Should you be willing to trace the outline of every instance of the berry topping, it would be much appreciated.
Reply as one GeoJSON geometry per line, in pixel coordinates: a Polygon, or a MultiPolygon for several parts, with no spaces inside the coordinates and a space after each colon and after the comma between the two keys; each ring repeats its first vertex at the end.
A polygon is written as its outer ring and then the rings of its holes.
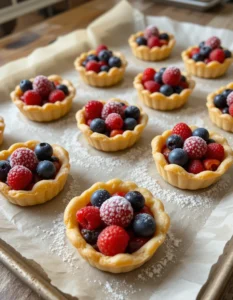
{"type": "Polygon", "coordinates": [[[230,93],[233,92],[233,90],[231,89],[227,89],[223,91],[222,94],[224,96],[227,98],[230,93]]]}
{"type": "Polygon", "coordinates": [[[83,237],[88,244],[95,245],[97,242],[98,237],[100,233],[100,230],[92,230],[84,229],[85,228],[81,229],[81,233],[83,237]]]}
{"type": "Polygon", "coordinates": [[[154,219],[151,215],[144,213],[143,213],[135,216],[134,220],[132,225],[134,233],[138,236],[143,237],[150,237],[154,235],[156,230],[156,224],[154,219]]]}
{"type": "Polygon", "coordinates": [[[138,120],[140,116],[140,111],[138,107],[134,106],[129,106],[124,110],[124,114],[126,118],[135,118],[133,119],[138,120]]]}
{"type": "Polygon", "coordinates": [[[220,144],[216,143],[212,143],[207,145],[207,151],[205,155],[206,158],[211,159],[216,159],[220,161],[222,161],[224,158],[225,152],[224,147],[220,144]]]}
{"type": "Polygon", "coordinates": [[[225,54],[223,50],[221,49],[216,49],[211,52],[209,57],[211,61],[218,61],[219,63],[223,63],[225,59],[225,54]]]}
{"type": "Polygon", "coordinates": [[[162,150],[162,153],[165,157],[168,162],[169,153],[170,155],[171,150],[166,147],[162,150]]]}
{"type": "Polygon", "coordinates": [[[94,230],[101,226],[101,223],[100,212],[99,208],[92,206],[87,206],[77,211],[76,215],[76,219],[79,224],[84,228],[90,230],[94,230]]]}
{"type": "Polygon", "coordinates": [[[157,27],[153,25],[148,26],[145,30],[144,33],[145,38],[147,39],[153,36],[158,37],[159,37],[159,31],[157,27]]]}
{"type": "Polygon", "coordinates": [[[110,193],[106,190],[102,189],[98,189],[100,190],[97,190],[92,194],[91,199],[91,203],[93,206],[100,207],[103,203],[104,202],[111,197],[110,193]]]}
{"type": "Polygon", "coordinates": [[[36,155],[39,160],[50,160],[52,155],[53,155],[53,149],[51,145],[47,143],[39,143],[41,144],[37,144],[34,150],[34,151],[36,155]]]}
{"type": "Polygon", "coordinates": [[[230,51],[226,49],[225,51],[224,49],[225,59],[227,58],[231,58],[232,56],[232,55],[231,51],[230,51]]]}
{"type": "Polygon", "coordinates": [[[56,86],[56,89],[63,91],[64,94],[67,95],[69,94],[69,91],[67,86],[63,84],[60,84],[56,86]]]}
{"type": "Polygon", "coordinates": [[[181,80],[181,74],[180,70],[176,67],[168,67],[163,74],[162,78],[164,83],[165,84],[169,85],[174,86],[178,85],[181,80]]]}
{"type": "Polygon", "coordinates": [[[231,104],[229,108],[229,113],[233,118],[233,104],[231,104]]]}
{"type": "Polygon", "coordinates": [[[181,136],[182,139],[185,140],[191,136],[192,136],[192,131],[188,125],[184,123],[179,123],[175,125],[172,130],[172,134],[176,134],[180,136],[181,136]]]}
{"type": "Polygon", "coordinates": [[[42,103],[42,99],[40,95],[37,91],[31,90],[27,90],[29,91],[26,91],[23,97],[24,101],[27,105],[39,105],[39,107],[42,103]]]}
{"type": "Polygon", "coordinates": [[[94,132],[100,133],[104,133],[106,128],[105,123],[105,121],[99,118],[95,118],[97,119],[92,120],[90,124],[90,129],[94,132]]]}
{"type": "Polygon", "coordinates": [[[200,137],[206,141],[209,139],[209,134],[208,130],[207,130],[204,128],[198,128],[194,130],[192,134],[193,136],[197,136],[200,137]]]}
{"type": "Polygon", "coordinates": [[[206,153],[207,149],[207,144],[205,140],[200,137],[196,136],[191,136],[193,137],[189,137],[184,143],[183,149],[187,152],[189,158],[192,159],[199,159],[203,157],[206,153]]]}
{"type": "Polygon", "coordinates": [[[22,92],[25,92],[29,90],[32,90],[32,82],[29,80],[22,80],[20,83],[20,88],[22,92]]]}
{"type": "Polygon", "coordinates": [[[128,250],[129,253],[131,253],[135,252],[141,248],[142,246],[148,242],[149,238],[137,237],[132,237],[134,238],[130,239],[127,250],[128,250]]]}
{"type": "Polygon", "coordinates": [[[212,49],[219,48],[221,44],[221,42],[219,38],[215,36],[214,36],[212,37],[211,37],[208,39],[207,40],[205,43],[205,45],[211,47],[212,49]]]}
{"type": "Polygon", "coordinates": [[[192,59],[195,54],[199,54],[200,53],[200,49],[196,47],[192,49],[189,55],[190,59],[191,57],[192,59]]]}
{"type": "Polygon", "coordinates": [[[66,96],[64,92],[62,90],[58,89],[53,91],[52,91],[49,96],[49,101],[50,103],[54,103],[58,101],[62,101],[64,100],[66,96]]]}
{"type": "Polygon", "coordinates": [[[113,54],[109,51],[107,50],[103,50],[99,52],[98,57],[100,61],[103,61],[107,63],[110,58],[112,55],[113,54]]]}
{"type": "Polygon", "coordinates": [[[55,177],[56,173],[56,168],[53,163],[53,162],[46,160],[42,161],[41,160],[37,166],[36,170],[38,175],[43,179],[53,179],[55,177]]]}
{"type": "Polygon", "coordinates": [[[162,85],[160,88],[159,92],[168,97],[174,93],[172,92],[174,92],[172,87],[170,85],[164,84],[166,85],[162,85]]]}
{"type": "Polygon", "coordinates": [[[32,173],[29,169],[25,167],[20,165],[15,165],[9,172],[7,178],[7,182],[10,187],[15,190],[24,190],[31,182],[33,177],[32,173]]]}
{"type": "Polygon", "coordinates": [[[193,60],[197,62],[202,61],[204,61],[204,56],[202,54],[198,53],[197,53],[193,55],[192,58],[193,60]]]}
{"type": "Polygon", "coordinates": [[[121,59],[119,57],[113,56],[109,59],[108,63],[110,68],[111,67],[115,67],[120,68],[122,64],[121,59]]]}
{"type": "Polygon", "coordinates": [[[157,83],[157,82],[150,80],[151,81],[146,81],[144,84],[145,89],[147,89],[150,93],[159,92],[160,88],[160,84],[157,83]]]}
{"type": "Polygon", "coordinates": [[[92,101],[88,101],[88,102],[85,106],[85,115],[86,119],[92,119],[99,118],[101,117],[101,113],[103,108],[103,106],[102,102],[94,100],[90,100],[92,101]]]}
{"type": "Polygon", "coordinates": [[[145,83],[147,81],[151,81],[149,80],[153,81],[154,79],[154,75],[155,77],[156,71],[152,68],[148,68],[144,70],[142,79],[142,83],[145,83]]]}
{"type": "Polygon", "coordinates": [[[149,207],[145,206],[138,212],[135,213],[138,214],[145,213],[151,215],[153,218],[153,215],[149,207]]]}
{"type": "Polygon", "coordinates": [[[132,206],[135,211],[139,211],[144,207],[145,203],[145,199],[144,197],[140,192],[136,191],[132,191],[128,192],[125,196],[125,198],[130,202],[132,206]]]}
{"type": "Polygon", "coordinates": [[[205,42],[203,40],[201,43],[200,41],[199,48],[201,48],[205,46],[205,42]]]}
{"type": "Polygon", "coordinates": [[[201,160],[191,160],[188,165],[187,170],[190,173],[197,174],[204,171],[205,169],[201,160]]]}
{"type": "Polygon", "coordinates": [[[38,162],[38,160],[35,154],[31,149],[25,148],[19,148],[15,150],[11,155],[10,163],[12,167],[16,166],[17,165],[21,165],[27,168],[32,171],[36,169],[38,162]]]}
{"type": "Polygon", "coordinates": [[[183,144],[183,140],[180,135],[174,134],[170,136],[169,136],[166,141],[166,145],[168,149],[172,150],[176,148],[182,148],[183,144]]]}
{"type": "Polygon", "coordinates": [[[100,71],[100,67],[101,67],[100,65],[97,61],[93,60],[89,61],[88,61],[86,65],[86,70],[88,71],[92,71],[96,73],[99,73],[100,71]]]}
{"type": "Polygon", "coordinates": [[[205,159],[203,162],[205,169],[211,171],[216,171],[221,162],[219,160],[213,159],[205,159]]]}
{"type": "Polygon", "coordinates": [[[0,181],[6,181],[7,176],[11,168],[10,163],[8,161],[4,160],[3,160],[1,161],[0,162],[0,181]]]}
{"type": "Polygon", "coordinates": [[[136,38],[136,42],[139,46],[143,45],[147,45],[147,39],[143,37],[138,37],[136,38]]]}
{"type": "Polygon", "coordinates": [[[116,255],[120,253],[124,253],[127,247],[129,240],[129,236],[127,232],[122,228],[118,226],[114,225],[110,226],[109,226],[102,231],[99,236],[97,241],[97,245],[101,253],[107,256],[112,256],[116,255]]]}
{"type": "Polygon", "coordinates": [[[222,109],[222,113],[225,114],[229,114],[229,107],[226,107],[222,109]]]}
{"type": "Polygon", "coordinates": [[[122,129],[124,123],[123,120],[119,114],[115,113],[112,113],[108,115],[105,121],[105,123],[107,127],[107,129],[111,130],[118,129],[122,129]]]}
{"type": "MultiPolygon", "coordinates": [[[[220,95],[216,95],[214,98],[214,105],[218,108],[222,108],[226,107],[227,103],[226,97],[222,94],[218,94],[220,95]]],[[[233,92],[232,95],[233,96],[233,92]]],[[[233,97],[232,98],[233,101],[233,97]]]]}
{"type": "MultiPolygon", "coordinates": [[[[232,92],[228,94],[225,104],[223,107],[227,106],[226,105],[226,102],[228,106],[232,106],[230,105],[233,104],[233,92],[232,92]]],[[[214,101],[215,106],[219,107],[215,104],[215,103],[214,101]]]]}
{"type": "Polygon", "coordinates": [[[123,134],[124,131],[122,130],[112,130],[110,133],[110,137],[113,137],[120,134],[120,135],[123,134]]]}
{"type": "Polygon", "coordinates": [[[205,46],[200,49],[200,54],[203,55],[204,58],[208,58],[210,53],[212,50],[212,48],[208,46],[205,46]]]}
{"type": "Polygon", "coordinates": [[[188,161],[188,156],[187,152],[182,149],[178,148],[177,148],[173,150],[169,153],[168,159],[171,164],[176,164],[182,166],[184,166],[188,161]]]}
{"type": "Polygon", "coordinates": [[[155,36],[151,36],[148,40],[147,44],[149,48],[158,47],[162,46],[161,45],[160,40],[159,38],[155,36]]]}
{"type": "Polygon", "coordinates": [[[99,52],[101,52],[103,50],[107,50],[108,49],[106,45],[100,44],[102,45],[99,45],[96,49],[97,54],[99,54],[99,52]]]}
{"type": "Polygon", "coordinates": [[[161,85],[162,83],[163,85],[163,80],[162,79],[163,73],[161,72],[157,72],[154,76],[154,78],[153,78],[155,82],[156,82],[161,85]]]}
{"type": "Polygon", "coordinates": [[[159,36],[160,41],[161,40],[164,40],[169,41],[169,35],[166,33],[161,33],[159,36]]]}
{"type": "Polygon", "coordinates": [[[120,115],[122,118],[124,115],[124,111],[122,106],[121,103],[112,101],[107,102],[104,106],[101,114],[101,117],[104,119],[106,119],[108,115],[112,113],[116,113],[120,115]]]}
{"type": "Polygon", "coordinates": [[[208,139],[207,144],[213,143],[217,142],[213,139],[208,139]]]}
{"type": "Polygon", "coordinates": [[[124,121],[124,127],[123,125],[124,130],[132,130],[130,131],[134,130],[134,129],[137,125],[137,121],[133,118],[126,118],[124,121]]]}
{"type": "Polygon", "coordinates": [[[87,62],[91,61],[95,61],[98,62],[99,61],[98,56],[94,55],[95,54],[91,54],[87,56],[86,60],[87,62]]]}
{"type": "Polygon", "coordinates": [[[50,160],[54,165],[56,169],[56,172],[58,172],[61,166],[61,164],[58,158],[54,156],[53,155],[50,159],[50,160]]]}
{"type": "Polygon", "coordinates": [[[33,82],[33,89],[41,95],[41,97],[46,98],[48,97],[50,93],[54,90],[54,86],[51,81],[48,80],[48,78],[42,75],[40,75],[36,77],[33,82]]]}
{"type": "Polygon", "coordinates": [[[118,196],[125,197],[126,193],[124,192],[117,192],[112,195],[114,196],[118,196]]]}
{"type": "Polygon", "coordinates": [[[102,65],[100,69],[101,72],[108,72],[110,69],[111,68],[107,65],[102,65]]]}
{"type": "Polygon", "coordinates": [[[175,87],[174,88],[174,93],[179,94],[183,91],[183,88],[181,86],[177,86],[175,87]]]}

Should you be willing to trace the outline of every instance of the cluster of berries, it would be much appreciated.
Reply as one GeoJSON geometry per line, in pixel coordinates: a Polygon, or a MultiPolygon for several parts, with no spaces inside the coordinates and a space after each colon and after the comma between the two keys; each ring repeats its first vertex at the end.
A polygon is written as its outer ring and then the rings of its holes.
{"type": "Polygon", "coordinates": [[[134,106],[128,106],[123,103],[109,100],[104,106],[102,102],[95,100],[93,100],[88,102],[85,106],[85,113],[86,123],[90,128],[93,132],[104,134],[108,136],[113,137],[119,134],[123,134],[124,131],[129,130],[134,130],[140,120],[140,111],[138,107],[134,106]]]}
{"type": "Polygon", "coordinates": [[[157,72],[152,68],[148,68],[144,70],[142,78],[142,83],[145,89],[152,93],[157,92],[161,93],[166,96],[169,96],[175,93],[180,94],[184,89],[188,88],[189,85],[185,76],[181,74],[181,70],[176,67],[168,67],[166,68],[162,68],[157,72]]]}
{"type": "Polygon", "coordinates": [[[34,151],[28,148],[24,148],[24,147],[16,149],[7,160],[0,161],[0,181],[4,182],[9,185],[11,189],[16,190],[31,190],[34,184],[41,180],[46,179],[54,179],[61,166],[59,160],[56,156],[53,156],[53,149],[51,145],[47,143],[41,143],[36,145],[34,151]]]}
{"type": "Polygon", "coordinates": [[[197,174],[206,170],[216,171],[219,166],[223,160],[225,155],[224,147],[212,139],[209,138],[209,132],[204,128],[196,128],[193,132],[187,124],[183,123],[178,123],[180,124],[175,125],[172,131],[172,135],[167,138],[166,143],[162,152],[166,159],[168,163],[172,164],[176,164],[183,167],[186,171],[190,173],[197,174]]]}
{"type": "Polygon", "coordinates": [[[156,224],[152,213],[149,208],[145,204],[145,198],[139,191],[131,191],[127,193],[121,191],[111,195],[107,190],[99,189],[92,194],[89,205],[77,211],[76,218],[82,235],[88,244],[90,244],[98,251],[107,256],[113,256],[120,253],[133,253],[143,246],[155,233],[156,229],[156,224]]]}
{"type": "Polygon", "coordinates": [[[222,93],[215,96],[214,101],[214,105],[221,110],[223,114],[231,114],[229,115],[233,116],[233,90],[231,89],[227,89],[222,92],[222,93]]]}
{"type": "Polygon", "coordinates": [[[120,58],[116,56],[113,55],[112,51],[108,50],[107,46],[103,45],[99,45],[96,50],[96,54],[92,54],[88,55],[86,59],[82,62],[82,66],[88,71],[93,71],[96,73],[103,72],[107,72],[112,68],[114,67],[119,68],[122,66],[122,62],[120,58]]]}
{"type": "Polygon", "coordinates": [[[42,75],[36,76],[33,82],[29,80],[22,80],[20,83],[20,89],[23,93],[21,97],[19,98],[27,105],[34,105],[41,106],[47,103],[54,103],[58,101],[63,101],[69,93],[69,91],[66,85],[60,84],[57,82],[53,82],[49,80],[48,79],[48,78],[42,75]]]}
{"type": "Polygon", "coordinates": [[[190,53],[190,58],[197,62],[201,61],[207,64],[213,61],[216,61],[220,63],[223,63],[226,58],[231,58],[232,54],[229,50],[221,48],[221,42],[219,38],[214,36],[212,37],[211,37],[206,41],[201,42],[198,47],[193,48],[191,52],[190,53]]]}
{"type": "Polygon", "coordinates": [[[166,33],[160,33],[158,28],[157,27],[152,25],[147,27],[144,32],[144,36],[141,36],[136,38],[136,42],[139,46],[144,45],[150,47],[148,48],[158,47],[162,47],[163,45],[167,45],[169,41],[169,35],[166,33]]]}

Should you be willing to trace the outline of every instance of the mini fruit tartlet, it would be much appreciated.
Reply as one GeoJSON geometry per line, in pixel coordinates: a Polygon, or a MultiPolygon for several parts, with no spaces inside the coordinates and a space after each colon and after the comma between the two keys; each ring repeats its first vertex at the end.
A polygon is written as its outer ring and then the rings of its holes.
{"type": "Polygon", "coordinates": [[[233,132],[233,83],[231,83],[224,87],[221,88],[215,92],[208,95],[207,100],[207,104],[210,120],[220,128],[226,131],[233,132]]]}
{"type": "Polygon", "coordinates": [[[68,152],[63,148],[55,144],[51,145],[47,143],[39,143],[41,142],[31,140],[27,142],[13,144],[8,150],[0,151],[0,191],[11,203],[23,206],[30,206],[44,203],[55,197],[63,188],[66,182],[70,168],[68,152]]]}
{"type": "Polygon", "coordinates": [[[122,150],[130,147],[137,142],[148,122],[148,116],[137,106],[130,105],[125,101],[114,98],[106,102],[104,101],[93,100],[88,102],[83,109],[79,110],[76,115],[77,125],[84,135],[90,145],[96,149],[108,152],[122,150]]]}
{"type": "Polygon", "coordinates": [[[83,258],[88,261],[91,265],[101,270],[116,273],[129,272],[141,266],[152,257],[158,248],[164,241],[170,225],[170,219],[164,210],[164,207],[161,201],[153,196],[147,189],[139,188],[134,182],[124,182],[118,179],[113,179],[105,183],[99,182],[95,184],[79,196],[72,199],[65,210],[64,219],[67,237],[83,258]]]}
{"type": "Polygon", "coordinates": [[[184,105],[187,101],[195,86],[195,82],[188,77],[189,76],[182,75],[181,71],[176,67],[169,67],[163,68],[157,71],[152,68],[148,68],[144,70],[144,72],[137,75],[134,80],[134,86],[138,92],[138,96],[145,105],[151,108],[159,110],[171,110],[176,109],[184,105]]]}
{"type": "Polygon", "coordinates": [[[159,32],[159,30],[156,26],[152,25],[147,27],[144,32],[140,31],[135,34],[131,35],[128,41],[134,56],[142,60],[149,61],[158,61],[166,59],[171,53],[174,47],[176,42],[174,36],[168,33],[164,32],[159,32]]]}
{"type": "Polygon", "coordinates": [[[228,69],[233,61],[232,54],[228,49],[224,49],[221,45],[221,40],[217,37],[213,36],[207,40],[200,43],[199,46],[193,46],[182,52],[182,58],[185,64],[186,71],[191,74],[203,78],[216,78],[221,76],[226,73],[228,69]]]}
{"type": "Polygon", "coordinates": [[[11,94],[11,98],[13,102],[18,108],[22,114],[23,114],[28,118],[33,121],[44,122],[52,121],[60,118],[67,114],[70,111],[74,97],[76,92],[75,89],[70,81],[63,79],[57,75],[52,75],[47,77],[42,75],[36,77],[29,80],[22,80],[20,83],[11,94]]]}
{"type": "Polygon", "coordinates": [[[124,56],[119,52],[113,52],[108,49],[106,45],[99,45],[96,50],[92,50],[88,52],[82,54],[75,60],[74,64],[76,69],[80,74],[84,82],[92,86],[101,87],[107,87],[112,86],[116,84],[122,80],[124,76],[126,67],[127,66],[127,62],[124,56]]]}
{"type": "Polygon", "coordinates": [[[3,142],[4,134],[5,125],[4,120],[0,115],[0,146],[3,142]]]}
{"type": "Polygon", "coordinates": [[[214,183],[229,169],[233,162],[233,152],[225,138],[213,132],[208,132],[208,130],[204,128],[198,128],[194,126],[189,126],[184,123],[179,123],[171,130],[167,130],[160,136],[155,137],[152,141],[152,153],[158,171],[165,181],[181,189],[195,190],[207,187],[214,183]]]}

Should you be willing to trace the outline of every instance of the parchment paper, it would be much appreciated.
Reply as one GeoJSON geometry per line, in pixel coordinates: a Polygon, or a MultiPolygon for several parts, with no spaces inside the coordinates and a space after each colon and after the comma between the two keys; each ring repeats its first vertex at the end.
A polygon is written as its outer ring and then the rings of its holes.
{"type": "Polygon", "coordinates": [[[82,300],[97,299],[177,299],[195,299],[198,292],[207,279],[210,269],[222,252],[225,244],[232,236],[233,229],[232,170],[223,176],[217,184],[205,190],[192,192],[178,190],[164,182],[157,173],[152,157],[150,143],[153,137],[172,127],[176,123],[182,121],[199,126],[205,126],[225,136],[233,147],[232,135],[217,128],[210,122],[205,104],[207,94],[231,81],[232,67],[227,75],[217,80],[196,79],[196,88],[188,103],[181,109],[171,112],[160,112],[144,107],[149,116],[149,123],[140,141],[131,149],[118,153],[103,153],[89,147],[76,127],[75,114],[89,99],[108,99],[112,97],[118,97],[131,103],[140,104],[132,84],[133,80],[137,73],[149,66],[158,67],[176,65],[183,69],[180,53],[184,49],[213,35],[221,37],[224,46],[233,49],[233,32],[185,23],[176,22],[164,17],[146,17],[134,10],[126,1],[122,1],[110,11],[92,23],[86,30],[76,31],[59,39],[53,44],[37,50],[30,56],[0,68],[0,114],[5,118],[6,124],[5,141],[1,149],[7,149],[12,143],[35,139],[52,143],[59,143],[69,151],[72,167],[65,189],[53,200],[41,206],[25,208],[18,207],[10,204],[0,195],[1,212],[4,217],[4,221],[0,217],[1,237],[27,258],[32,259],[42,266],[54,285],[64,292],[77,297],[82,300]],[[81,258],[65,237],[63,221],[63,212],[68,202],[97,181],[105,181],[116,177],[126,180],[132,180],[141,186],[147,188],[164,202],[167,211],[171,217],[171,228],[165,244],[159,249],[151,261],[139,269],[127,274],[116,275],[105,273],[93,268],[81,258]],[[47,75],[56,73],[71,80],[77,89],[77,93],[72,110],[66,117],[53,123],[43,124],[32,122],[22,116],[10,100],[9,93],[21,79],[41,74],[47,75]],[[113,50],[121,50],[125,55],[129,63],[123,83],[108,89],[98,89],[85,85],[74,70],[73,61],[80,53],[94,47],[100,42],[105,43],[113,50]],[[174,53],[168,60],[158,63],[149,63],[138,60],[131,53],[127,41],[130,34],[144,28],[148,24],[155,24],[160,28],[175,34],[177,41],[174,53]]]}

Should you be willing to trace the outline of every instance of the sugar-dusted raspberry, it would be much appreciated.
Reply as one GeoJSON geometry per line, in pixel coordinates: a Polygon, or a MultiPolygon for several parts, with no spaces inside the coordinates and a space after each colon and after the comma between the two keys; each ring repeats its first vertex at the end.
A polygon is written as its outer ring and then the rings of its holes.
{"type": "Polygon", "coordinates": [[[101,113],[103,108],[103,103],[99,101],[95,100],[90,100],[92,101],[88,101],[88,102],[85,106],[85,115],[86,119],[92,119],[99,118],[101,117],[101,113]]]}
{"type": "Polygon", "coordinates": [[[219,48],[221,44],[221,42],[219,38],[215,36],[214,36],[212,37],[211,37],[208,39],[207,40],[205,43],[205,45],[211,47],[213,49],[219,48]]]}
{"type": "Polygon", "coordinates": [[[149,48],[158,47],[162,46],[161,45],[159,38],[155,36],[151,36],[148,40],[147,44],[149,48]]]}
{"type": "Polygon", "coordinates": [[[144,84],[144,88],[150,92],[150,93],[159,92],[160,88],[161,87],[159,83],[156,82],[151,80],[152,81],[146,81],[144,84]]]}
{"type": "Polygon", "coordinates": [[[105,123],[107,127],[107,129],[111,130],[115,130],[122,129],[124,123],[122,118],[119,114],[115,113],[112,113],[108,115],[105,121],[105,123]]]}
{"type": "Polygon", "coordinates": [[[103,50],[107,50],[108,49],[106,45],[100,44],[102,45],[99,45],[96,49],[97,54],[99,54],[99,52],[101,52],[103,50]]]}
{"type": "Polygon", "coordinates": [[[124,253],[127,247],[129,240],[129,236],[127,232],[122,228],[118,226],[114,225],[106,227],[98,236],[97,245],[101,253],[107,256],[112,256],[116,255],[120,253],[124,253]]]}
{"type": "Polygon", "coordinates": [[[25,104],[30,105],[36,105],[40,106],[42,103],[42,99],[40,95],[37,91],[31,90],[27,90],[29,91],[26,91],[22,97],[23,97],[23,102],[24,100],[25,104]]]}
{"type": "Polygon", "coordinates": [[[227,101],[227,105],[230,107],[232,103],[233,105],[233,92],[232,92],[227,96],[227,100],[225,101],[227,101]]]}
{"type": "Polygon", "coordinates": [[[34,171],[36,168],[38,164],[38,160],[35,153],[31,149],[25,148],[18,148],[11,154],[10,161],[11,166],[13,167],[17,165],[21,165],[27,168],[32,171],[34,171]]]}
{"type": "Polygon", "coordinates": [[[32,172],[27,168],[23,166],[17,165],[16,164],[9,172],[7,178],[7,182],[10,187],[15,190],[23,190],[27,188],[27,187],[31,182],[33,178],[32,172]]]}
{"type": "Polygon", "coordinates": [[[207,145],[207,151],[205,155],[206,158],[211,159],[216,159],[220,161],[222,161],[224,159],[225,153],[224,147],[221,144],[217,143],[211,143],[207,145]]]}
{"type": "Polygon", "coordinates": [[[200,52],[200,48],[196,47],[192,49],[189,55],[190,58],[194,57],[192,56],[199,53],[200,52]]]}
{"type": "Polygon", "coordinates": [[[99,64],[100,63],[94,60],[90,61],[88,61],[86,65],[86,70],[89,71],[94,71],[95,73],[99,73],[100,71],[101,65],[99,64]]]}
{"type": "Polygon", "coordinates": [[[156,71],[152,68],[148,68],[144,70],[142,78],[142,82],[143,84],[148,81],[153,81],[154,79],[154,75],[155,77],[156,71]]]}
{"type": "Polygon", "coordinates": [[[144,34],[145,38],[148,39],[153,36],[158,37],[159,37],[159,30],[156,26],[152,25],[149,26],[145,29],[144,34]]]}
{"type": "Polygon", "coordinates": [[[66,96],[64,92],[63,91],[58,89],[59,90],[53,90],[49,95],[49,101],[50,103],[54,103],[58,101],[62,101],[64,100],[66,96]]]}
{"type": "Polygon", "coordinates": [[[231,104],[229,108],[229,113],[233,118],[233,104],[231,104]]]}
{"type": "Polygon", "coordinates": [[[207,143],[201,137],[193,136],[185,140],[183,148],[187,153],[190,159],[199,159],[203,157],[206,153],[207,149],[207,143]]]}
{"type": "Polygon", "coordinates": [[[124,132],[124,130],[112,130],[110,133],[110,137],[114,137],[114,136],[123,134],[124,132]]]}
{"type": "Polygon", "coordinates": [[[101,226],[102,222],[101,221],[100,215],[100,211],[98,207],[92,206],[87,206],[77,211],[76,215],[76,219],[78,223],[80,223],[83,228],[90,230],[94,230],[101,226]]]}
{"type": "Polygon", "coordinates": [[[128,248],[127,249],[129,253],[132,253],[137,251],[138,250],[145,244],[150,240],[150,238],[140,237],[134,237],[131,239],[130,240],[128,244],[128,248]]]}
{"type": "Polygon", "coordinates": [[[106,103],[103,108],[101,115],[101,117],[105,120],[109,114],[113,113],[117,113],[118,114],[122,117],[124,116],[124,110],[121,104],[121,103],[113,101],[110,101],[106,103]]]}
{"type": "Polygon", "coordinates": [[[225,54],[223,50],[221,49],[215,49],[210,53],[209,58],[212,61],[218,61],[219,63],[223,63],[225,59],[225,54]]]}
{"type": "Polygon", "coordinates": [[[129,225],[133,218],[133,209],[129,201],[128,202],[125,198],[118,196],[113,196],[107,200],[101,205],[100,210],[100,215],[102,220],[108,225],[117,225],[122,227],[126,227],[129,225]]]}
{"type": "Polygon", "coordinates": [[[184,141],[188,138],[192,136],[192,131],[189,126],[185,123],[179,123],[175,125],[172,130],[172,134],[176,134],[180,136],[181,136],[181,137],[184,141]]]}
{"type": "Polygon", "coordinates": [[[203,159],[203,164],[206,170],[212,171],[216,171],[221,162],[219,160],[213,159],[205,159],[204,161],[203,159]]]}
{"type": "Polygon", "coordinates": [[[193,174],[197,174],[204,171],[205,169],[201,160],[193,160],[189,161],[189,163],[187,169],[188,172],[193,174]]]}
{"type": "Polygon", "coordinates": [[[50,81],[49,81],[47,77],[42,75],[40,75],[36,77],[33,82],[33,89],[38,92],[41,96],[41,97],[45,98],[48,97],[51,92],[55,88],[53,83],[50,81]]]}
{"type": "Polygon", "coordinates": [[[162,79],[164,83],[165,84],[173,86],[177,86],[181,80],[181,74],[180,70],[176,67],[168,67],[164,72],[162,78],[162,79]]]}

